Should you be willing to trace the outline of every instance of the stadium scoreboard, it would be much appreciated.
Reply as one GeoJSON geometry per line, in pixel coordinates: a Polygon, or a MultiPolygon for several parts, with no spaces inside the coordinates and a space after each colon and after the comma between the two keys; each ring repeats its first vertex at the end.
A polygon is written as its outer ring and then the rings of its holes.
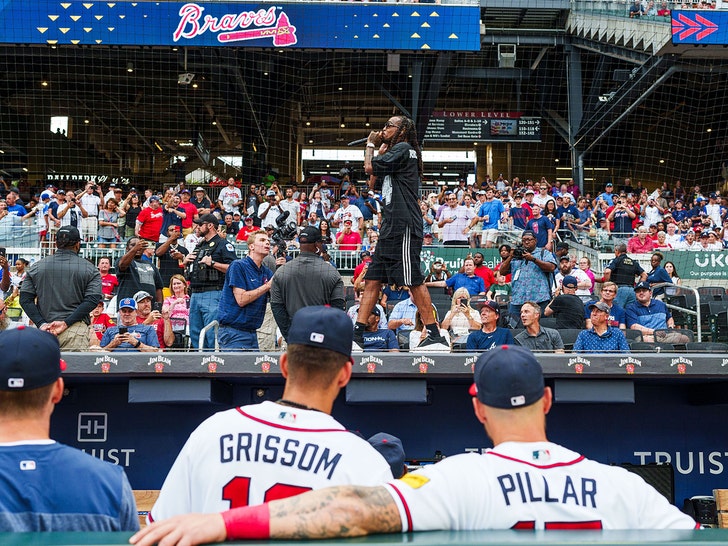
{"type": "Polygon", "coordinates": [[[429,121],[425,133],[424,141],[515,142],[524,141],[541,142],[541,119],[537,117],[526,117],[517,112],[461,111],[434,112],[429,121]]]}

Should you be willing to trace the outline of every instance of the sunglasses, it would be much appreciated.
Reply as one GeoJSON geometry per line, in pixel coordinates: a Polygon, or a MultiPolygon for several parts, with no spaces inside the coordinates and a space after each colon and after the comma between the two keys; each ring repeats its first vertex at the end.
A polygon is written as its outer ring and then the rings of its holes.
{"type": "Polygon", "coordinates": [[[384,124],[384,128],[394,127],[396,128],[400,128],[401,126],[388,121],[384,124]]]}

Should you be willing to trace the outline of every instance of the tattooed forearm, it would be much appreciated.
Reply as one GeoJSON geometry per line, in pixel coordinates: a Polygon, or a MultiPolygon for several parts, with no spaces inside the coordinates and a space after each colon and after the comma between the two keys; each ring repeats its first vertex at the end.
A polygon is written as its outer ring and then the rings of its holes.
{"type": "Polygon", "coordinates": [[[358,536],[374,533],[389,533],[401,531],[401,522],[398,509],[391,496],[384,487],[369,487],[341,486],[316,491],[270,503],[270,524],[271,538],[324,538],[336,536],[358,536]]]}

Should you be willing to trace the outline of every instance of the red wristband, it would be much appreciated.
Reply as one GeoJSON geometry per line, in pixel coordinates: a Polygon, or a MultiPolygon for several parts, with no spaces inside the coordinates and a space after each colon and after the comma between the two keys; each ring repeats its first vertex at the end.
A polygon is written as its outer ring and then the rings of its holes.
{"type": "Polygon", "coordinates": [[[255,506],[248,506],[234,509],[223,512],[222,515],[225,525],[228,541],[233,540],[253,539],[266,540],[270,538],[270,517],[268,503],[255,506]]]}

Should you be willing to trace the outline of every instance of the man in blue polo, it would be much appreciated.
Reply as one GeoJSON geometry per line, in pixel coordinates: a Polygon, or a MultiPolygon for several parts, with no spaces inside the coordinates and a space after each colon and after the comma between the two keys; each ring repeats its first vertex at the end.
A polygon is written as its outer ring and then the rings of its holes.
{"type": "Polygon", "coordinates": [[[467,257],[463,263],[463,273],[458,273],[447,279],[442,281],[432,281],[424,283],[429,287],[434,287],[451,288],[453,292],[462,287],[466,288],[471,296],[480,295],[485,295],[485,287],[483,279],[475,274],[475,264],[473,258],[467,257]]]}
{"type": "Polygon", "coordinates": [[[219,325],[218,337],[221,350],[255,350],[259,348],[256,330],[262,325],[265,313],[268,296],[272,283],[273,272],[263,265],[263,261],[270,251],[270,241],[265,231],[257,231],[248,236],[248,256],[233,262],[228,268],[218,308],[218,317],[219,325]]]}
{"type": "Polygon", "coordinates": [[[488,187],[485,191],[486,199],[479,207],[476,217],[471,220],[468,228],[472,229],[478,222],[482,222],[482,240],[485,244],[485,248],[492,248],[496,242],[498,236],[499,222],[505,210],[503,203],[498,199],[494,198],[494,191],[492,187],[488,187]]]}
{"type": "Polygon", "coordinates": [[[611,308],[605,303],[600,301],[590,303],[588,306],[591,312],[591,321],[592,327],[579,333],[573,348],[573,352],[598,353],[618,353],[629,352],[629,347],[625,337],[620,329],[610,326],[608,322],[611,311],[611,308]]]}
{"type": "MultiPolygon", "coordinates": [[[[628,305],[625,310],[627,328],[641,331],[643,340],[647,342],[655,342],[654,331],[670,328],[674,328],[674,320],[670,311],[663,302],[652,298],[652,290],[648,281],[640,281],[634,288],[636,301],[628,305]]],[[[684,343],[690,339],[685,335],[677,332],[658,340],[670,343],[684,343]]]]}

